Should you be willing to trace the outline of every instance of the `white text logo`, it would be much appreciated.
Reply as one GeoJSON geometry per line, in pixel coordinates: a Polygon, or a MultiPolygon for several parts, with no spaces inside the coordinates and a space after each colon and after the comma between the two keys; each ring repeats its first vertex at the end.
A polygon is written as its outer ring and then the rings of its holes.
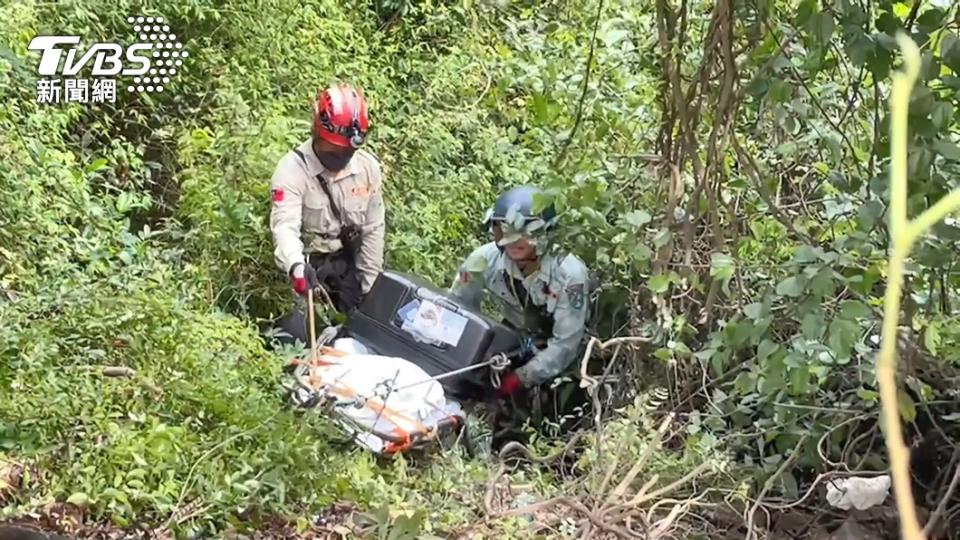
{"type": "Polygon", "coordinates": [[[127,22],[132,24],[139,41],[125,47],[116,43],[95,43],[85,49],[80,48],[80,36],[36,36],[27,47],[41,54],[37,72],[45,77],[37,82],[37,103],[99,103],[116,101],[117,76],[133,78],[126,85],[127,92],[162,92],[189,55],[162,17],[141,17],[127,17],[127,22]],[[91,78],[77,78],[86,67],[91,78]]]}

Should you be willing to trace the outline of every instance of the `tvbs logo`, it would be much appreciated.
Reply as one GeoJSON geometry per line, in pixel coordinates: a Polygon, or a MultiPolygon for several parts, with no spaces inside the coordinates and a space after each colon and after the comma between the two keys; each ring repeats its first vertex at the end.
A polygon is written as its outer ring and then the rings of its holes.
{"type": "Polygon", "coordinates": [[[40,53],[37,72],[46,78],[37,81],[37,103],[63,103],[78,102],[87,103],[116,102],[117,76],[133,79],[126,88],[129,93],[163,92],[189,55],[162,17],[141,17],[127,17],[140,40],[128,46],[107,42],[95,43],[84,50],[80,46],[81,36],[36,36],[27,47],[40,53]],[[87,67],[90,78],[76,77],[87,67]]]}

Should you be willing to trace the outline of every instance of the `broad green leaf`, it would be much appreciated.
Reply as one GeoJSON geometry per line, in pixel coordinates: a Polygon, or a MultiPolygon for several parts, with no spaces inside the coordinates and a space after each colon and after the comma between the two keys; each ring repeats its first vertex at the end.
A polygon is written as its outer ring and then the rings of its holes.
{"type": "Polygon", "coordinates": [[[857,389],[857,395],[863,400],[872,403],[877,401],[878,397],[878,392],[862,388],[857,389]]]}
{"type": "Polygon", "coordinates": [[[748,371],[744,371],[737,376],[734,382],[734,386],[738,394],[745,394],[753,391],[756,387],[757,379],[756,375],[748,371]]]}
{"type": "Polygon", "coordinates": [[[791,368],[789,372],[790,378],[790,389],[794,395],[801,395],[806,394],[809,390],[809,379],[810,375],[809,368],[806,366],[791,368]]]}
{"type": "Polygon", "coordinates": [[[873,314],[872,310],[864,303],[856,300],[848,300],[841,303],[840,310],[840,317],[851,320],[871,317],[873,314]]]}
{"type": "Polygon", "coordinates": [[[735,268],[734,262],[731,256],[723,253],[714,253],[711,257],[711,265],[710,276],[723,280],[729,279],[733,276],[735,268]]]}
{"type": "Polygon", "coordinates": [[[800,278],[796,276],[792,276],[780,282],[776,287],[776,293],[782,296],[798,297],[804,292],[804,284],[800,278]]]}
{"type": "Polygon", "coordinates": [[[643,210],[636,210],[625,215],[624,216],[624,220],[629,224],[636,228],[642,227],[651,221],[651,215],[647,212],[643,210]]]}
{"type": "Polygon", "coordinates": [[[763,340],[759,345],[757,351],[757,357],[758,361],[762,362],[768,357],[779,349],[779,345],[769,340],[763,340]]]}
{"type": "Polygon", "coordinates": [[[785,389],[786,379],[786,368],[784,364],[782,355],[778,355],[770,358],[765,364],[764,375],[764,379],[760,389],[762,393],[768,394],[785,389]]]}
{"type": "Polygon", "coordinates": [[[930,8],[925,10],[916,20],[917,27],[923,32],[929,32],[938,28],[944,23],[944,13],[941,9],[935,8],[930,8]]]}
{"type": "Polygon", "coordinates": [[[641,244],[632,249],[631,255],[635,261],[640,262],[645,262],[650,260],[653,255],[652,250],[648,247],[642,244],[641,244]]]}
{"type": "Polygon", "coordinates": [[[946,159],[956,161],[960,161],[960,148],[954,143],[940,139],[942,140],[935,141],[932,146],[935,151],[946,159]]]}
{"type": "Polygon", "coordinates": [[[956,73],[960,74],[960,40],[952,31],[947,31],[943,39],[941,47],[941,57],[944,63],[952,70],[956,73]]]}
{"type": "Polygon", "coordinates": [[[91,502],[87,494],[82,492],[78,492],[74,493],[67,498],[66,503],[71,504],[78,506],[86,506],[91,502]]]}
{"type": "Polygon", "coordinates": [[[819,10],[816,0],[802,0],[798,6],[795,21],[796,26],[801,27],[806,26],[811,17],[819,10]]]}
{"type": "Polygon", "coordinates": [[[652,277],[648,280],[647,287],[656,294],[662,294],[667,291],[670,283],[670,278],[666,275],[658,275],[652,277]]]}
{"type": "MultiPolygon", "coordinates": [[[[889,75],[893,60],[892,53],[883,47],[873,47],[866,60],[867,67],[877,80],[885,78],[889,75]]],[[[890,45],[893,38],[891,38],[885,34],[881,34],[877,42],[883,45],[890,45]]],[[[897,46],[894,41],[892,46],[897,46]]]]}
{"type": "Polygon", "coordinates": [[[916,408],[915,403],[911,396],[902,390],[898,390],[898,409],[903,420],[907,422],[913,422],[916,417],[916,408]]]}
{"type": "Polygon", "coordinates": [[[660,348],[654,352],[654,356],[659,359],[664,360],[668,360],[672,357],[672,353],[669,349],[665,348],[660,348]]]}
{"type": "Polygon", "coordinates": [[[808,339],[815,340],[820,339],[824,333],[825,323],[822,313],[818,312],[812,312],[804,316],[801,326],[802,336],[808,339]]]}
{"type": "Polygon", "coordinates": [[[84,168],[84,172],[89,174],[90,173],[95,172],[107,166],[108,160],[103,158],[101,158],[92,162],[84,168]]]}
{"type": "Polygon", "coordinates": [[[812,293],[818,297],[825,297],[833,295],[836,288],[836,280],[831,269],[827,268],[823,268],[817,273],[811,281],[809,287],[812,293]]]}
{"type": "Polygon", "coordinates": [[[870,57],[873,51],[876,46],[871,38],[858,28],[849,33],[845,40],[845,48],[849,56],[852,63],[858,67],[864,65],[870,57]]]}
{"type": "Polygon", "coordinates": [[[882,12],[875,22],[876,28],[881,31],[890,35],[894,35],[899,28],[901,27],[900,20],[895,17],[889,12],[882,12]]]}
{"type": "Polygon", "coordinates": [[[861,206],[858,211],[858,220],[860,228],[865,232],[871,231],[883,213],[884,208],[881,202],[875,200],[871,200],[861,206]]]}
{"type": "Polygon", "coordinates": [[[761,314],[763,307],[762,303],[752,303],[747,305],[743,309],[744,315],[750,319],[755,320],[759,318],[761,314]]]}
{"type": "Polygon", "coordinates": [[[939,102],[935,104],[931,113],[931,120],[936,128],[941,131],[948,127],[953,118],[954,112],[954,107],[949,103],[943,102],[939,102]]]}
{"type": "Polygon", "coordinates": [[[838,358],[843,359],[849,358],[852,348],[859,338],[860,328],[856,322],[842,319],[836,319],[830,323],[829,332],[829,346],[838,358]]]}
{"type": "Polygon", "coordinates": [[[615,29],[608,31],[604,37],[604,42],[607,47],[611,47],[628,36],[629,35],[629,31],[621,29],[615,29]]]}
{"type": "Polygon", "coordinates": [[[815,36],[822,45],[829,42],[832,37],[835,27],[835,23],[833,17],[830,13],[819,12],[811,17],[808,26],[809,31],[815,36]]]}
{"type": "Polygon", "coordinates": [[[669,242],[672,237],[672,232],[668,229],[664,228],[659,231],[657,235],[654,239],[654,244],[656,249],[659,249],[663,247],[669,242]]]}
{"type": "Polygon", "coordinates": [[[809,245],[803,245],[798,247],[794,255],[794,260],[801,263],[808,263],[816,261],[819,257],[818,252],[822,252],[822,250],[809,245]]]}

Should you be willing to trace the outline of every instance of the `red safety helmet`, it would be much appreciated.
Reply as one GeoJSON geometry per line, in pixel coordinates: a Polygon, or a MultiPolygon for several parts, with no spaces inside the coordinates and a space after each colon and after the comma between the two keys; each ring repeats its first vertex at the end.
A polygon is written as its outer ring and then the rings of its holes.
{"type": "Polygon", "coordinates": [[[329,87],[318,92],[314,105],[314,134],[324,140],[341,147],[358,147],[363,144],[368,127],[368,118],[366,102],[361,91],[349,85],[337,85],[329,87]]]}

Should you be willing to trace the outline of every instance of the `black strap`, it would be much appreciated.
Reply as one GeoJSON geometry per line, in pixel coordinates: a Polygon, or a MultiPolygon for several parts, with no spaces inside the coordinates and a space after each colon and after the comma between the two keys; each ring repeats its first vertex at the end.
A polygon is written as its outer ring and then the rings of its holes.
{"type": "MultiPolygon", "coordinates": [[[[341,226],[345,225],[339,208],[335,203],[326,179],[321,174],[317,174],[316,177],[320,185],[327,197],[334,214],[341,226]]],[[[292,150],[298,155],[305,165],[306,165],[305,157],[301,151],[296,148],[292,150]]]]}
{"type": "Polygon", "coordinates": [[[515,297],[520,303],[522,307],[526,308],[530,301],[528,292],[521,279],[516,278],[510,275],[510,273],[506,270],[502,270],[504,282],[512,285],[512,291],[515,297]]]}

